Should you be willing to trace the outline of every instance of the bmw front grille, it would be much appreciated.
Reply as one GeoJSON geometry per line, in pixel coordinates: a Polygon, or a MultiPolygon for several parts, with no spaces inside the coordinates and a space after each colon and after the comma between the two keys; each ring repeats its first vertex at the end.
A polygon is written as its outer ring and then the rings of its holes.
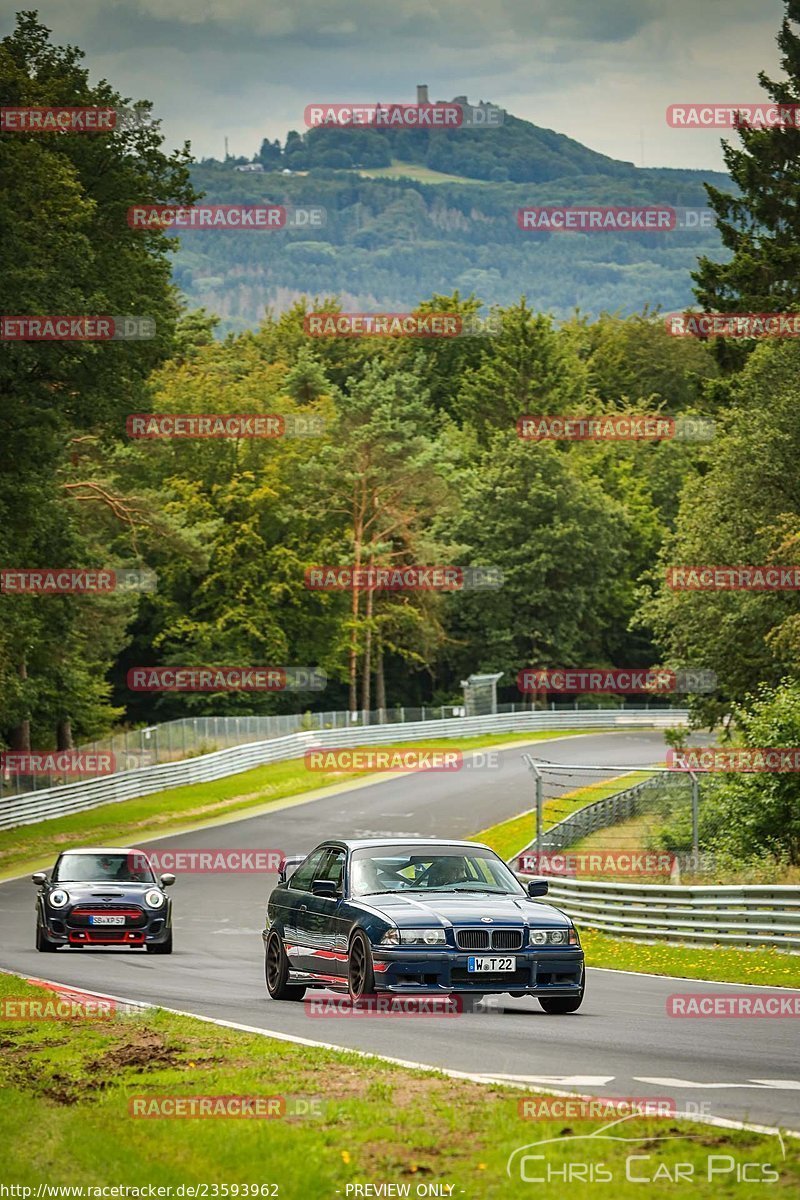
{"type": "Polygon", "coordinates": [[[462,950],[520,950],[523,945],[523,931],[519,929],[500,928],[491,930],[480,928],[468,928],[455,930],[455,938],[457,947],[462,950]]]}

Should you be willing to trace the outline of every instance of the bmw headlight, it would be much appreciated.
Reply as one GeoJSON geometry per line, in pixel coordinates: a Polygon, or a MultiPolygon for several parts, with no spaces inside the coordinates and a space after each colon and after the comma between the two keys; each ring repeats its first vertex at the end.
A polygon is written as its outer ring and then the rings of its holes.
{"type": "Polygon", "coordinates": [[[165,903],[165,896],[159,891],[155,889],[151,889],[145,893],[145,901],[150,907],[159,908],[165,903]]]}
{"type": "Polygon", "coordinates": [[[382,945],[409,945],[413,944],[442,945],[446,942],[445,930],[440,927],[435,928],[397,929],[389,930],[380,941],[382,945]]]}
{"type": "Polygon", "coordinates": [[[62,889],[55,889],[48,897],[48,902],[51,907],[58,908],[63,908],[69,901],[69,896],[67,892],[62,889]]]}
{"type": "Polygon", "coordinates": [[[530,944],[538,946],[551,945],[580,945],[574,925],[567,928],[545,929],[530,929],[530,944]]]}

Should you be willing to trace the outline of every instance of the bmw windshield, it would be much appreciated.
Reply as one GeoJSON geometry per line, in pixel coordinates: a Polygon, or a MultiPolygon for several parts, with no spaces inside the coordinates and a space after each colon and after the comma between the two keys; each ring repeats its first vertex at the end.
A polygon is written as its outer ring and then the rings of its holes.
{"type": "Polygon", "coordinates": [[[351,863],[351,892],[353,896],[397,892],[416,894],[446,891],[451,892],[525,895],[524,890],[510,870],[493,852],[483,848],[437,847],[427,851],[419,846],[367,848],[353,851],[351,863]]]}

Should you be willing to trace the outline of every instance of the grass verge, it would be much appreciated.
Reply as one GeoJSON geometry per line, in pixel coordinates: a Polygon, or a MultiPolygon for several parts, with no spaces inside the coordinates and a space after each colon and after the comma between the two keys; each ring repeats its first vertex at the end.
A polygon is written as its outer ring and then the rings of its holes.
{"type": "MultiPolygon", "coordinates": [[[[735,1184],[737,1166],[750,1162],[750,1178],[778,1176],[782,1195],[799,1194],[800,1172],[796,1142],[771,1135],[717,1128],[671,1118],[635,1117],[608,1133],[634,1141],[588,1139],[607,1123],[602,1120],[526,1119],[518,1109],[525,1092],[417,1071],[347,1053],[290,1044],[157,1011],[106,1018],[8,1020],[3,1004],[0,1032],[4,1053],[0,1067],[0,1132],[5,1158],[4,1184],[34,1189],[40,1185],[100,1188],[111,1185],[171,1187],[173,1198],[191,1185],[208,1188],[199,1196],[278,1196],[282,1200],[377,1194],[470,1196],[490,1200],[519,1193],[521,1183],[549,1176],[553,1182],[536,1185],[536,1196],[585,1200],[596,1195],[597,1182],[614,1182],[614,1197],[641,1197],[642,1184],[626,1180],[626,1159],[639,1154],[630,1174],[651,1180],[647,1195],[674,1199],[677,1193],[705,1200],[722,1195],[756,1195],[735,1184]],[[129,1106],[134,1097],[283,1097],[285,1115],[262,1119],[133,1117],[129,1106]],[[535,1142],[523,1176],[518,1153],[511,1179],[505,1172],[510,1154],[535,1142]],[[692,1179],[677,1191],[674,1178],[679,1163],[692,1179]],[[362,1190],[366,1183],[396,1185],[384,1193],[362,1190]],[[564,1170],[579,1173],[565,1188],[564,1170]]],[[[11,976],[0,976],[0,998],[52,1000],[52,994],[11,976]]]]}
{"type": "MultiPolygon", "coordinates": [[[[657,838],[666,821],[664,813],[657,810],[642,813],[631,819],[597,831],[571,846],[570,853],[585,854],[621,849],[634,853],[652,851],[653,847],[659,845],[657,838]]],[[[707,856],[711,863],[701,872],[681,871],[680,882],[687,885],[740,884],[744,883],[798,886],[800,882],[800,867],[786,864],[779,865],[772,860],[765,862],[757,861],[737,867],[724,863],[716,867],[713,853],[707,856]]],[[[597,878],[625,880],[626,876],[611,872],[598,874],[597,878]]]]}
{"type": "Polygon", "coordinates": [[[645,942],[621,939],[581,926],[580,937],[589,966],[724,982],[800,988],[800,955],[793,955],[770,948],[750,950],[720,945],[696,947],[675,945],[664,942],[645,942]]]}
{"type": "MultiPolygon", "coordinates": [[[[206,825],[254,809],[367,778],[363,772],[309,772],[300,758],[267,765],[211,782],[175,788],[131,800],[108,804],[86,811],[0,832],[0,879],[52,864],[57,853],[71,845],[129,845],[192,826],[206,825]]],[[[516,743],[546,741],[583,732],[576,729],[512,735],[493,734],[460,739],[437,739],[379,747],[385,750],[408,748],[434,748],[444,745],[466,751],[516,743]]]]}

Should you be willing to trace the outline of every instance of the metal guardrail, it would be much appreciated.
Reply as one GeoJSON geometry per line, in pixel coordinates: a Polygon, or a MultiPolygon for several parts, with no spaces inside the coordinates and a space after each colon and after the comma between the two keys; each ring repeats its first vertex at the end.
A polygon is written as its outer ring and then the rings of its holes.
{"type": "MultiPolygon", "coordinates": [[[[348,711],[334,710],[265,715],[191,716],[114,734],[77,747],[78,752],[107,755],[112,763],[112,771],[125,771],[177,761],[257,741],[272,739],[300,732],[426,721],[433,722],[466,716],[463,706],[423,706],[417,707],[402,706],[388,709],[348,711]]],[[[0,798],[35,791],[45,791],[56,786],[93,779],[89,774],[67,778],[55,769],[46,775],[26,775],[0,769],[0,798]]],[[[665,711],[669,706],[667,697],[649,697],[643,702],[627,705],[627,696],[623,703],[614,702],[613,708],[620,712],[626,708],[665,711]]],[[[594,710],[597,706],[585,697],[551,702],[549,712],[594,710]]],[[[496,714],[515,714],[532,711],[529,703],[502,703],[497,705],[496,714]]],[[[611,702],[605,704],[605,711],[612,708],[611,702]]]]}
{"type": "Polygon", "coordinates": [[[698,945],[711,943],[752,947],[768,946],[800,953],[800,888],[790,885],[711,885],[689,886],[637,884],[559,878],[549,880],[548,900],[568,914],[575,922],[609,934],[698,945]]]}
{"type": "MultiPolygon", "coordinates": [[[[647,940],[661,940],[698,945],[713,943],[749,947],[770,946],[800,954],[800,887],[789,885],[709,885],[641,884],[547,876],[549,887],[546,902],[552,903],[576,922],[605,933],[647,940]]],[[[541,851],[559,853],[592,833],[637,816],[647,805],[647,791],[685,785],[685,777],[659,775],[580,809],[541,834],[541,851]]],[[[512,865],[534,846],[535,842],[508,861],[512,865]]]]}
{"type": "Polygon", "coordinates": [[[490,733],[527,732],[577,728],[581,730],[640,727],[668,727],[689,720],[685,709],[600,709],[585,711],[548,712],[534,711],[480,717],[460,718],[292,733],[287,736],[254,742],[184,760],[137,768],[89,781],[84,781],[9,797],[0,802],[0,829],[33,823],[190,784],[208,782],[259,766],[298,757],[311,747],[336,748],[419,740],[434,740],[490,733]]]}

